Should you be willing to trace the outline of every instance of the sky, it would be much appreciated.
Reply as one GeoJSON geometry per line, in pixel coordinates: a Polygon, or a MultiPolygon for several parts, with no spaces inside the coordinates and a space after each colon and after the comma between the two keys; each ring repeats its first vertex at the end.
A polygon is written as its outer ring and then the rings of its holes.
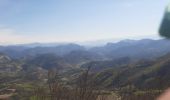
{"type": "Polygon", "coordinates": [[[113,40],[132,39],[153,38],[159,38],[158,31],[164,12],[165,8],[170,1],[168,0],[0,0],[0,44],[13,44],[22,43],[43,42],[41,43],[50,42],[82,42],[89,41],[108,40],[112,39],[113,40]]]}

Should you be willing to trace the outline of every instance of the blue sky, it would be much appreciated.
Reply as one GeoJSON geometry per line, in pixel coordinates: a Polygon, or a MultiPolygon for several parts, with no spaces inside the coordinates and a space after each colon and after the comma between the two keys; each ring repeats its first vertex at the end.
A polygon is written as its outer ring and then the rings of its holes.
{"type": "Polygon", "coordinates": [[[42,42],[75,42],[92,41],[109,39],[116,40],[126,39],[154,38],[158,37],[158,32],[159,25],[163,15],[165,8],[169,2],[169,0],[0,0],[0,43],[3,44],[19,43],[42,42]]]}

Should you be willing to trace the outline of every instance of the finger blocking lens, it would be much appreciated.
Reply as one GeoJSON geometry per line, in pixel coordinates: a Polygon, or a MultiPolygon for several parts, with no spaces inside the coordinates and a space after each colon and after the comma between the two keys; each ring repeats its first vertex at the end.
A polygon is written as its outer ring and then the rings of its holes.
{"type": "Polygon", "coordinates": [[[161,36],[165,37],[170,39],[170,6],[169,4],[167,8],[166,8],[164,17],[162,22],[160,28],[159,32],[161,36]]]}

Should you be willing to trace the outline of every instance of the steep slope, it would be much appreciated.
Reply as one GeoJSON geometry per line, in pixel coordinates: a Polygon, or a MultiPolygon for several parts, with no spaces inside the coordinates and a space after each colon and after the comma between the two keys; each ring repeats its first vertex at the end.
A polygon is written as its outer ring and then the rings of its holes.
{"type": "Polygon", "coordinates": [[[170,66],[170,55],[168,54],[155,60],[145,61],[140,61],[136,63],[133,63],[119,67],[109,68],[111,69],[106,69],[100,72],[96,75],[96,81],[106,87],[123,87],[127,85],[133,85],[139,88],[143,89],[147,88],[148,90],[149,88],[156,89],[154,88],[159,89],[167,88],[170,84],[170,66]]]}

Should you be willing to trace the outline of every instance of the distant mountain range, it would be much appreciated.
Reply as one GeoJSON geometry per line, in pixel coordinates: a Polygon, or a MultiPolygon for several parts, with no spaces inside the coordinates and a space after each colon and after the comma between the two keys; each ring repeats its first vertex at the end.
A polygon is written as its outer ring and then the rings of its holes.
{"type": "Polygon", "coordinates": [[[53,44],[55,43],[49,44],[29,44],[5,46],[0,46],[0,52],[8,55],[13,58],[18,58],[28,56],[32,56],[40,54],[45,54],[49,53],[54,54],[58,56],[66,56],[68,55],[73,57],[78,55],[82,56],[81,55],[91,58],[89,56],[93,55],[94,61],[96,58],[96,60],[101,58],[106,59],[114,59],[124,57],[128,57],[138,59],[148,59],[161,56],[166,54],[166,53],[170,52],[170,41],[165,39],[158,40],[145,39],[141,40],[125,40],[115,43],[107,43],[106,45],[97,47],[87,48],[84,46],[76,44],[53,44]]]}
{"type": "Polygon", "coordinates": [[[100,47],[92,48],[91,51],[101,53],[99,54],[104,54],[105,56],[113,58],[126,57],[145,59],[146,58],[158,57],[167,53],[170,52],[170,41],[168,40],[162,39],[164,40],[156,40],[145,39],[141,40],[129,40],[121,41],[117,43],[109,43],[106,45],[102,47],[100,47]]]}

